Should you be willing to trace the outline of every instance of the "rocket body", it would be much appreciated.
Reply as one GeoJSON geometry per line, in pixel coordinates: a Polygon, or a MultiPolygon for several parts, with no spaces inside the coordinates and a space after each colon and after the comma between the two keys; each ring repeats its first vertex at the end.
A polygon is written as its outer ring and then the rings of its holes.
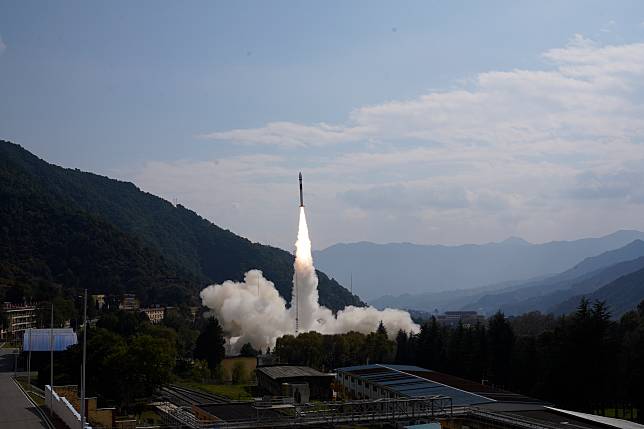
{"type": "Polygon", "coordinates": [[[299,183],[300,201],[300,207],[304,207],[303,200],[303,196],[302,179],[302,175],[300,171],[299,176],[299,183]]]}

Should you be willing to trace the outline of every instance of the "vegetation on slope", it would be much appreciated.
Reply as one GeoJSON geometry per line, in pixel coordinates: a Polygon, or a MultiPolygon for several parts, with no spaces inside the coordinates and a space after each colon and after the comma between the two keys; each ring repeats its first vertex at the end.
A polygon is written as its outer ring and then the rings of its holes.
{"type": "MultiPolygon", "coordinates": [[[[58,209],[91,219],[112,236],[119,235],[119,242],[127,242],[156,259],[168,261],[163,265],[177,267],[161,270],[164,275],[171,271],[186,284],[241,280],[245,271],[255,268],[261,269],[267,278],[273,281],[282,296],[290,300],[293,271],[292,255],[284,250],[251,242],[202,218],[192,211],[180,205],[176,207],[163,199],[142,191],[132,184],[77,170],[62,168],[45,162],[17,145],[0,140],[0,153],[3,187],[9,190],[18,179],[23,185],[8,197],[16,199],[15,205],[21,206],[21,202],[36,195],[41,204],[28,210],[38,218],[22,224],[23,228],[37,230],[57,228],[53,223],[62,219],[50,217],[58,209]],[[55,201],[58,207],[51,207],[55,201]]],[[[336,310],[350,304],[363,305],[359,298],[319,271],[320,303],[336,310]]],[[[110,254],[118,253],[120,244],[112,243],[110,254]]],[[[37,247],[41,237],[33,236],[31,247],[37,247]]],[[[47,267],[58,262],[48,259],[40,261],[47,267]]],[[[14,212],[10,222],[16,222],[21,214],[14,212]]],[[[26,267],[23,271],[27,277],[36,277],[26,267]]],[[[88,270],[97,265],[91,263],[86,266],[88,270]]],[[[7,228],[14,223],[4,222],[7,228]]]]}

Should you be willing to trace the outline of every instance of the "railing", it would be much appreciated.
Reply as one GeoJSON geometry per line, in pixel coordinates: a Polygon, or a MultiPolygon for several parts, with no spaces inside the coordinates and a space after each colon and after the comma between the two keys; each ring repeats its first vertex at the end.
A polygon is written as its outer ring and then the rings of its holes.
{"type": "Polygon", "coordinates": [[[515,428],[536,429],[557,429],[561,427],[557,425],[552,425],[545,422],[539,421],[525,417],[521,417],[514,415],[502,414],[497,412],[493,412],[470,406],[466,413],[470,416],[480,419],[508,425],[515,428]]]}
{"type": "Polygon", "coordinates": [[[392,423],[398,421],[433,421],[439,418],[450,417],[452,413],[452,398],[441,396],[434,397],[408,398],[365,400],[341,402],[325,402],[298,406],[294,405],[287,408],[274,407],[275,412],[268,414],[261,412],[268,407],[257,408],[257,417],[243,420],[212,422],[204,422],[194,428],[213,427],[224,429],[238,429],[260,427],[322,426],[340,424],[372,424],[392,423]]]}

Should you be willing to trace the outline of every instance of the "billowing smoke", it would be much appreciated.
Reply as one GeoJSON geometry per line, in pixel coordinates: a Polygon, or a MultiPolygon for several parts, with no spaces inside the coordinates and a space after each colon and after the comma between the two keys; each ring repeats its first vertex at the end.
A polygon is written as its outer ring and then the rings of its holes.
{"type": "Polygon", "coordinates": [[[230,341],[230,351],[235,352],[244,344],[250,342],[255,349],[265,349],[274,346],[276,339],[285,334],[295,334],[297,320],[298,332],[315,331],[325,334],[333,334],[354,331],[365,333],[374,332],[381,320],[392,339],[400,329],[409,332],[418,332],[419,326],[412,321],[408,312],[394,309],[378,310],[372,307],[361,307],[349,306],[334,315],[328,308],[319,305],[317,288],[318,280],[313,263],[304,207],[300,207],[300,215],[295,257],[292,301],[289,309],[271,281],[265,278],[260,270],[251,270],[246,273],[243,282],[226,281],[222,284],[210,285],[201,291],[202,304],[210,308],[218,319],[230,341]]]}

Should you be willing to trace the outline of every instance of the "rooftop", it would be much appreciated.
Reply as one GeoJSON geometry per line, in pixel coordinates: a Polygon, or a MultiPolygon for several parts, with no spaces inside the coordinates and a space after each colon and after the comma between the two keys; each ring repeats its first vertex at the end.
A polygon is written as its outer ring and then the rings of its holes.
{"type": "Polygon", "coordinates": [[[332,374],[327,374],[306,366],[277,365],[275,366],[267,366],[257,367],[257,371],[263,373],[272,379],[276,379],[298,377],[332,377],[332,374]]]}
{"type": "Polygon", "coordinates": [[[29,329],[24,332],[23,341],[23,351],[50,351],[51,349],[50,337],[53,330],[53,351],[64,351],[69,347],[78,343],[77,334],[70,328],[57,328],[51,329],[47,328],[45,329],[29,329]]]}
{"type": "MultiPolygon", "coordinates": [[[[211,415],[219,419],[226,421],[244,420],[258,417],[257,416],[257,410],[252,403],[213,403],[209,404],[204,404],[194,405],[197,407],[211,415]]],[[[262,417],[279,417],[282,415],[277,412],[272,410],[262,410],[262,417]]]]}
{"type": "Polygon", "coordinates": [[[441,395],[451,397],[454,405],[473,405],[493,403],[497,401],[527,403],[542,403],[541,401],[522,395],[495,388],[446,374],[425,369],[420,367],[407,365],[391,365],[375,364],[340,368],[336,371],[350,374],[406,397],[416,397],[441,395]]]}

